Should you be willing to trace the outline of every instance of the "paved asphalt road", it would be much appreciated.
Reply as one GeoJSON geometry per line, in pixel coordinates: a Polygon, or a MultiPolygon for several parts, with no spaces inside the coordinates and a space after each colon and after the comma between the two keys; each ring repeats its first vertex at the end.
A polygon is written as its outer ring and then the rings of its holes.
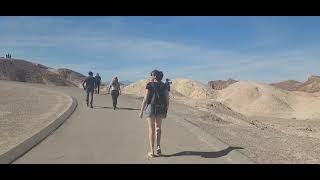
{"type": "MultiPolygon", "coordinates": [[[[63,92],[76,98],[78,102],[78,107],[70,118],[52,134],[20,158],[13,162],[21,164],[29,163],[33,164],[42,163],[49,164],[66,163],[77,164],[81,163],[92,164],[107,164],[112,163],[121,164],[125,163],[132,164],[148,164],[161,163],[170,164],[175,163],[179,164],[183,163],[198,164],[208,163],[212,164],[219,163],[253,163],[249,159],[237,151],[235,147],[230,147],[214,138],[210,138],[210,142],[202,140],[197,131],[192,131],[177,121],[181,121],[179,114],[172,113],[163,121],[162,138],[162,149],[164,156],[151,159],[147,157],[148,147],[148,136],[147,121],[138,117],[141,100],[127,95],[123,95],[119,96],[118,104],[119,109],[113,111],[111,100],[111,96],[107,94],[94,95],[94,109],[86,107],[85,101],[85,92],[81,89],[77,88],[57,87],[51,87],[55,90],[63,92]]],[[[173,104],[170,108],[175,108],[173,104]]]]}

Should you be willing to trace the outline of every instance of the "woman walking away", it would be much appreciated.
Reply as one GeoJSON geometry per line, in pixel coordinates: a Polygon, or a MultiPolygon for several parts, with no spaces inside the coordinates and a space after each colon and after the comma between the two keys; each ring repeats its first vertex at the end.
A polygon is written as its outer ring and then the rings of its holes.
{"type": "Polygon", "coordinates": [[[111,93],[113,105],[114,111],[117,107],[117,100],[119,95],[121,95],[120,82],[119,84],[118,79],[117,77],[113,77],[112,82],[111,82],[109,87],[108,94],[110,93],[110,89],[111,89],[111,93]]]}
{"type": "Polygon", "coordinates": [[[157,150],[156,148],[156,154],[160,157],[161,153],[160,141],[161,137],[161,129],[162,119],[166,118],[169,105],[169,93],[166,85],[161,81],[163,77],[163,72],[155,70],[150,73],[151,78],[149,83],[147,84],[146,89],[145,95],[143,100],[140,112],[140,118],[144,117],[143,116],[143,112],[145,111],[147,119],[149,126],[149,140],[150,150],[148,153],[148,157],[155,157],[154,150],[154,140],[156,135],[157,150]]]}

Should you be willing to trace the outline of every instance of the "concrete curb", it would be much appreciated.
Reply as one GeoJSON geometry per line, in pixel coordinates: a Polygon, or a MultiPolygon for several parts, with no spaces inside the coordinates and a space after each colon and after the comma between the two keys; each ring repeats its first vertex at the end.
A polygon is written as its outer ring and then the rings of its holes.
{"type": "Polygon", "coordinates": [[[52,133],[69,118],[76,108],[78,104],[76,99],[73,97],[68,96],[71,98],[72,102],[71,106],[59,117],[46,127],[31,137],[27,139],[13,148],[6,152],[0,155],[0,164],[9,164],[11,163],[23,155],[30,150],[35,146],[38,144],[52,133]]]}
{"type": "MultiPolygon", "coordinates": [[[[192,133],[198,137],[198,139],[204,142],[210,147],[214,149],[219,150],[224,149],[229,147],[229,145],[228,145],[217,138],[204,131],[191,122],[189,122],[186,120],[175,120],[176,119],[181,119],[181,117],[179,117],[173,114],[168,115],[174,117],[173,119],[187,129],[192,133]]],[[[256,163],[249,158],[235,149],[230,152],[229,152],[227,160],[231,163],[229,164],[254,164],[256,163]]]]}

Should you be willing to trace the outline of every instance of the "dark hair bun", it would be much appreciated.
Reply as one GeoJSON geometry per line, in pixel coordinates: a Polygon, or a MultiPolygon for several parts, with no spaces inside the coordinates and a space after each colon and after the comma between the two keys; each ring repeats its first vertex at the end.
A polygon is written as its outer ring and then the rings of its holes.
{"type": "Polygon", "coordinates": [[[158,70],[154,70],[149,74],[154,74],[155,75],[157,80],[160,81],[162,80],[163,76],[163,72],[158,70]]]}

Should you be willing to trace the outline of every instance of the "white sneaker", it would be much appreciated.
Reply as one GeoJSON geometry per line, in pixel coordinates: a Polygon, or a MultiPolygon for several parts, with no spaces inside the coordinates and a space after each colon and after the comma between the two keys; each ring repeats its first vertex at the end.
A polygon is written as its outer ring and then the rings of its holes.
{"type": "Polygon", "coordinates": [[[157,155],[161,155],[162,151],[161,153],[161,149],[160,146],[157,146],[157,151],[156,149],[157,155]]]}

